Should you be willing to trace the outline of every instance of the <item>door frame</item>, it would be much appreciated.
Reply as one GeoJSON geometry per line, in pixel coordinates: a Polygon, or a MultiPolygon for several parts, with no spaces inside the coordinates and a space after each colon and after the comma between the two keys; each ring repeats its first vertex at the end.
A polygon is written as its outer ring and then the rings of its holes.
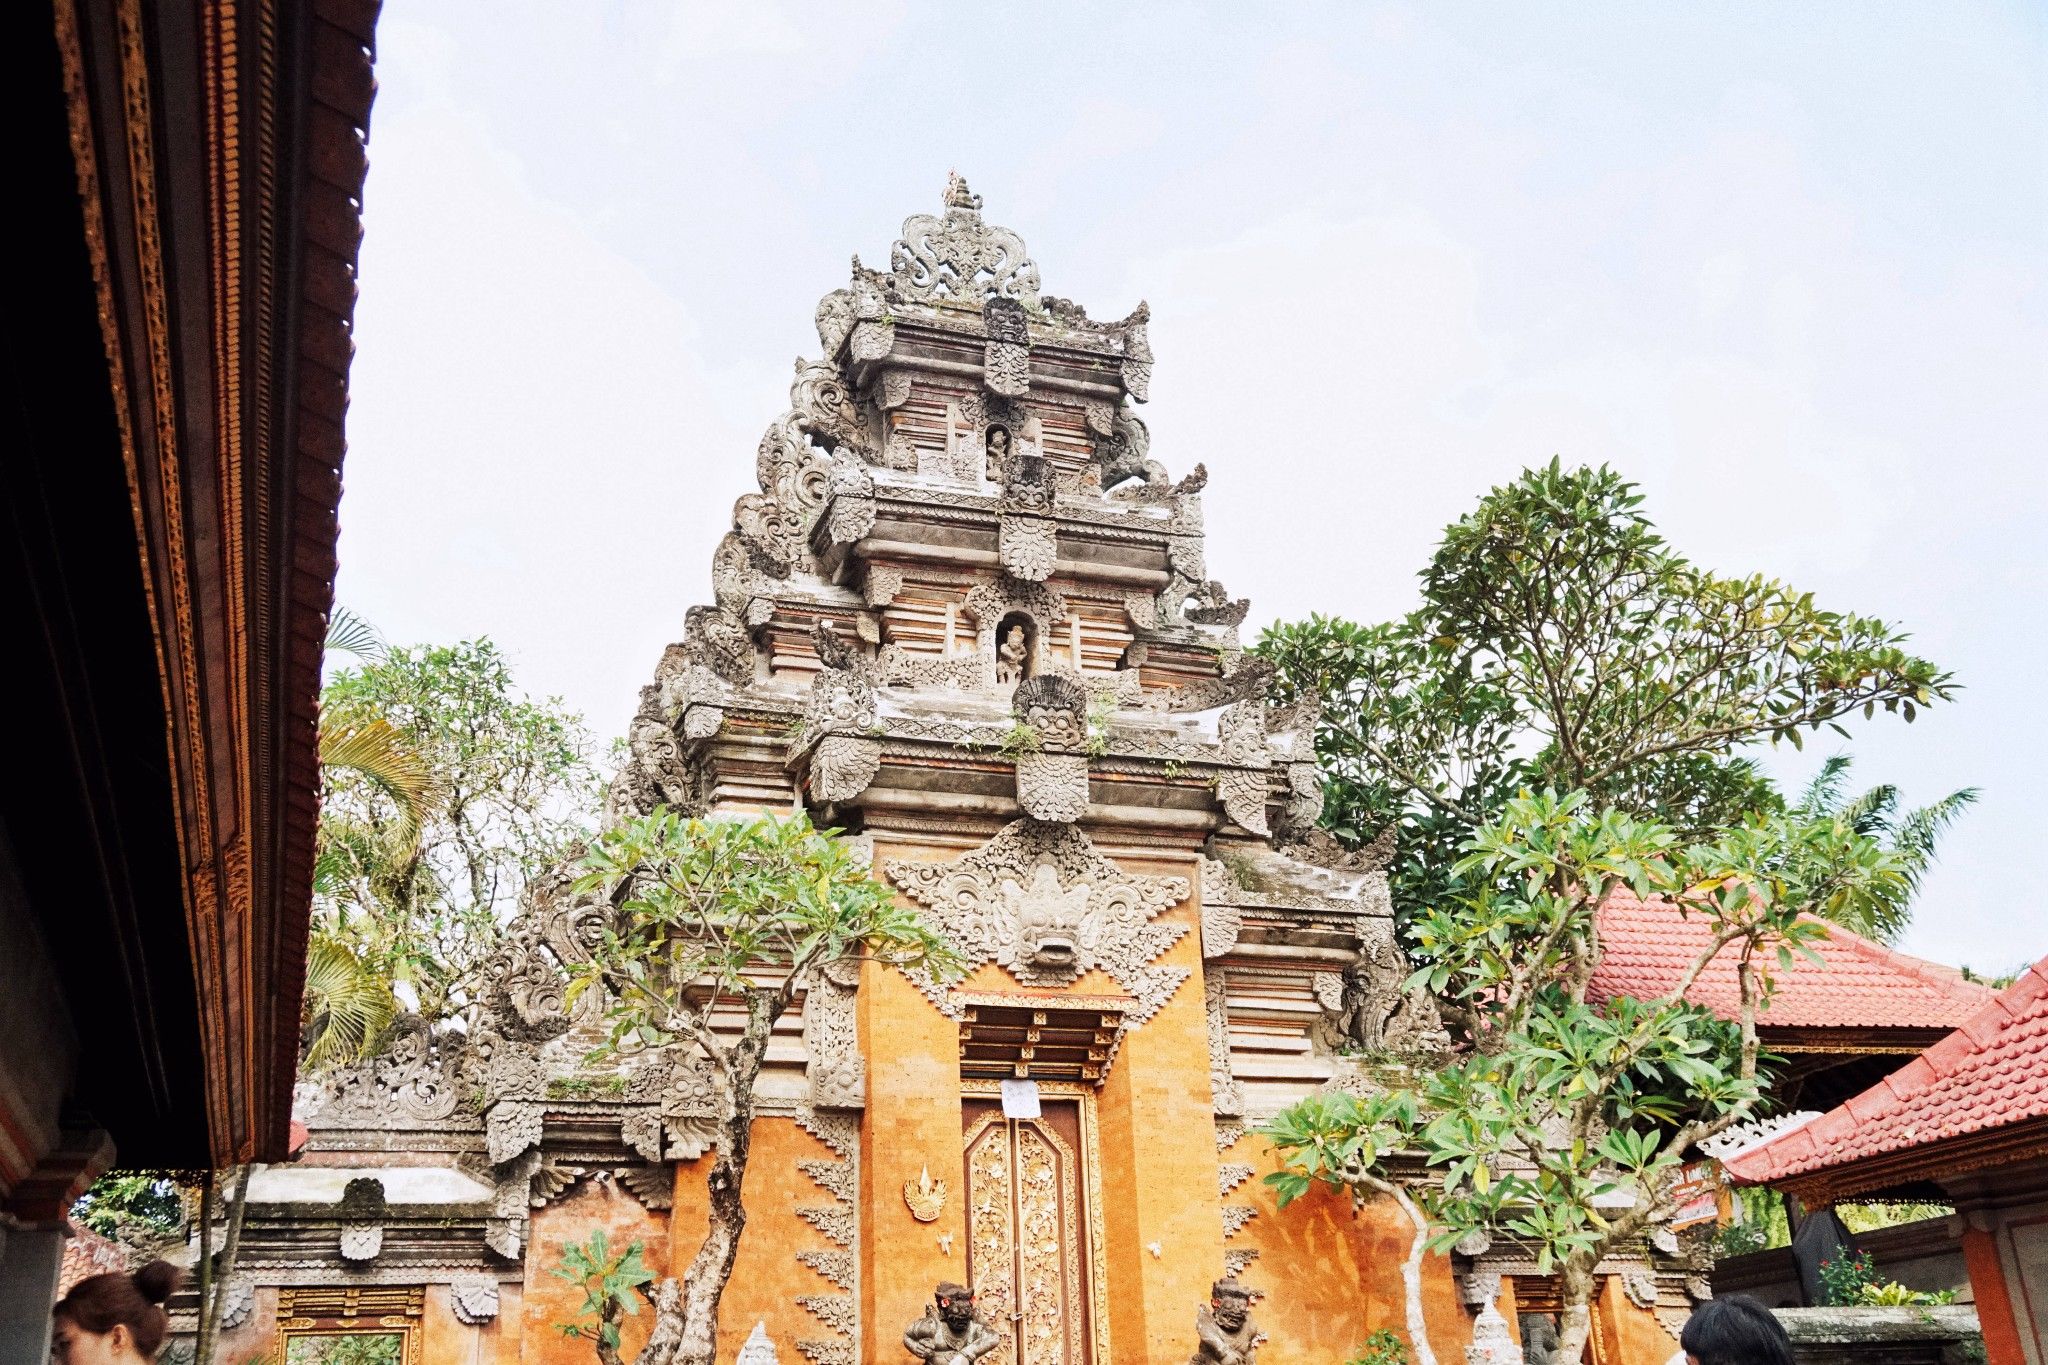
{"type": "MultiPolygon", "coordinates": [[[[1088,1295],[1090,1355],[1094,1365],[1108,1365],[1112,1361],[1107,1306],[1107,1281],[1099,1133],[1097,1121],[1095,1084],[1074,1081],[1040,1080],[1036,1082],[1041,1098],[1075,1102],[1081,1142],[1079,1187],[1083,1204],[1080,1230],[1083,1238],[1084,1274],[1088,1295]]],[[[982,1099],[1000,1096],[1001,1081],[995,1078],[963,1077],[961,1083],[962,1096],[982,1099]]],[[[964,1125],[961,1138],[963,1159],[967,1142],[964,1125]]]]}

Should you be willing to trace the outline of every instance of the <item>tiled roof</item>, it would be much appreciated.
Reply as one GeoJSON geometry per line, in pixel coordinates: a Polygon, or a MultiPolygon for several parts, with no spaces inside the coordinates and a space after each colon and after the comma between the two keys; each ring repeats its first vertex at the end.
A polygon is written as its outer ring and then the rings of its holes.
{"type": "MultiPolygon", "coordinates": [[[[1790,971],[1776,972],[1776,990],[1760,1022],[1778,1028],[1872,1028],[1933,1029],[1958,1027],[1993,996],[1989,988],[1967,981],[1957,970],[1899,953],[1839,927],[1827,925],[1827,938],[1809,945],[1823,960],[1819,965],[1797,955],[1790,971]]],[[[1603,957],[1589,987],[1594,1000],[1624,995],[1648,1000],[1668,991],[1711,941],[1710,921],[1702,914],[1683,915],[1667,900],[1640,901],[1624,892],[1610,898],[1600,917],[1603,957]]],[[[1732,1020],[1738,1012],[1737,953],[1732,946],[1710,963],[1687,993],[1688,999],[1732,1020]]]]}
{"type": "Polygon", "coordinates": [[[72,1234],[64,1243],[58,1289],[59,1299],[81,1280],[95,1275],[128,1270],[129,1257],[126,1248],[82,1226],[74,1228],[72,1234]]]}
{"type": "Polygon", "coordinates": [[[1729,1169],[1746,1183],[1763,1183],[1845,1166],[1865,1159],[2048,1117],[2048,959],[2044,959],[1974,1013],[1950,1035],[1870,1089],[1808,1123],[1729,1162],[1729,1169]]]}

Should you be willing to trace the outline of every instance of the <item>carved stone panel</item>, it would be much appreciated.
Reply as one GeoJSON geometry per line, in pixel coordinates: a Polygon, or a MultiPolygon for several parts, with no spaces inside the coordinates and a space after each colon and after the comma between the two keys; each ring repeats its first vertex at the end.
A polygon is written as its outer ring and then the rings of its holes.
{"type": "MultiPolygon", "coordinates": [[[[1189,896],[1186,879],[1126,874],[1098,852],[1090,840],[1073,826],[1026,819],[1008,825],[986,844],[952,863],[886,862],[887,879],[922,905],[970,966],[995,961],[1027,986],[1064,985],[1091,968],[1100,968],[1136,999],[1134,1019],[1148,1018],[1162,1006],[1189,972],[1151,964],[1187,931],[1184,926],[1151,923],[1160,913],[1189,896]]],[[[934,1000],[949,1009],[948,993],[933,980],[912,975],[934,1000]]]]}
{"type": "Polygon", "coordinates": [[[1071,824],[1085,816],[1089,801],[1089,761],[1085,754],[1030,753],[1021,755],[1016,760],[1017,797],[1020,806],[1028,816],[1041,821],[1071,824]]]}
{"type": "Polygon", "coordinates": [[[999,556],[1003,569],[1019,580],[1040,583],[1052,576],[1057,560],[1057,524],[1052,518],[1003,513],[999,526],[999,556]]]}

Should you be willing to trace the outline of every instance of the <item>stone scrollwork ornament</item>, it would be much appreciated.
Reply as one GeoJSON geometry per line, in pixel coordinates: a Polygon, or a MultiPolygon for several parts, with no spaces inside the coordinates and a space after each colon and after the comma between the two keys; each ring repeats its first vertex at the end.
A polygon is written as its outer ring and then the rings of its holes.
{"type": "Polygon", "coordinates": [[[808,1063],[811,1103],[817,1109],[860,1109],[865,1103],[865,1061],[859,1049],[855,1017],[855,987],[837,983],[829,972],[819,972],[806,990],[803,1012],[803,1034],[808,1063]]]}
{"type": "MultiPolygon", "coordinates": [[[[1154,961],[1187,932],[1185,925],[1152,923],[1162,912],[1188,898],[1185,878],[1126,874],[1098,852],[1090,840],[1074,826],[1026,819],[1008,825],[981,847],[948,864],[887,860],[884,874],[895,885],[922,905],[969,966],[994,961],[1026,986],[1066,985],[1091,968],[1101,968],[1136,999],[1132,1020],[1149,1019],[1189,975],[1187,969],[1153,966],[1154,961]]],[[[911,972],[921,989],[949,1011],[948,994],[935,980],[911,972]]]]}
{"type": "Polygon", "coordinates": [[[1038,267],[1029,259],[1023,239],[1009,229],[984,224],[979,211],[982,201],[957,174],[950,176],[944,198],[944,216],[914,215],[903,222],[901,238],[892,246],[890,267],[897,289],[905,299],[919,302],[941,299],[979,303],[991,298],[1015,299],[1028,307],[1037,306],[1040,284],[1038,267]]]}

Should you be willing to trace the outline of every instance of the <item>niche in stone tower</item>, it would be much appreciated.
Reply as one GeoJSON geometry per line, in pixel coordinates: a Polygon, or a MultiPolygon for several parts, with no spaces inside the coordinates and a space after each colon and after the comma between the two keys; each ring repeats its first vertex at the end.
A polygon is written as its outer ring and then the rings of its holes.
{"type": "Polygon", "coordinates": [[[1028,612],[1014,611],[1002,617],[995,633],[995,680],[998,686],[1010,687],[1035,673],[1039,646],[1039,628],[1034,618],[1028,612]]]}

